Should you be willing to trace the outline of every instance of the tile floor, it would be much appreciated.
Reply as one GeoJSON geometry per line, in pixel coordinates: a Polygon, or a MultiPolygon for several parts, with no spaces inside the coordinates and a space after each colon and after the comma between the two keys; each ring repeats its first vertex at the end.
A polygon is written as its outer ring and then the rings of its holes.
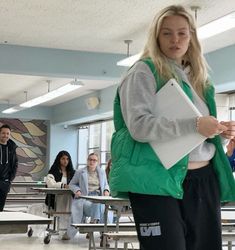
{"type": "MultiPolygon", "coordinates": [[[[89,240],[86,239],[85,234],[77,234],[73,240],[65,241],[61,241],[61,235],[63,235],[63,232],[60,232],[60,236],[56,235],[52,235],[51,239],[49,244],[44,244],[44,238],[47,234],[45,225],[33,225],[33,236],[29,238],[26,234],[0,234],[0,250],[43,250],[47,249],[66,250],[83,250],[88,249],[89,240]]],[[[25,207],[21,206],[17,206],[9,205],[5,206],[5,210],[14,211],[22,211],[30,213],[35,215],[42,216],[47,216],[42,212],[46,210],[44,204],[33,204],[30,206],[25,207]]],[[[95,237],[96,245],[99,246],[100,240],[100,234],[95,232],[95,237]]],[[[123,243],[122,242],[118,243],[118,247],[123,247],[123,243]]],[[[135,249],[138,249],[138,244],[134,244],[135,249]]],[[[111,242],[111,247],[114,247],[114,241],[111,242]]],[[[129,221],[129,217],[123,220],[125,221],[129,221]]],[[[131,245],[130,244],[130,249],[133,249],[131,245]]]]}
{"type": "MultiPolygon", "coordinates": [[[[81,235],[77,236],[72,240],[68,241],[61,241],[58,236],[52,236],[50,243],[48,245],[44,244],[43,240],[44,238],[44,233],[42,232],[38,235],[35,234],[30,238],[26,236],[28,235],[24,234],[16,234],[0,235],[0,249],[3,250],[45,250],[49,249],[58,250],[87,250],[88,248],[88,241],[85,237],[85,235],[81,235]]],[[[96,235],[96,240],[98,246],[99,243],[99,235],[96,235]]],[[[119,243],[119,247],[123,247],[122,243],[119,243]]],[[[227,247],[224,247],[223,250],[227,250],[227,247]]],[[[111,244],[111,247],[114,247],[114,244],[111,244]]],[[[132,249],[131,245],[128,249],[132,249]]],[[[235,246],[231,249],[235,250],[235,246]]]]}
{"type": "MultiPolygon", "coordinates": [[[[46,229],[45,225],[32,225],[33,231],[33,236],[29,238],[26,234],[0,234],[0,250],[45,250],[49,249],[58,250],[83,250],[88,249],[88,245],[89,241],[86,239],[85,234],[79,234],[72,240],[66,241],[62,241],[58,235],[53,235],[49,244],[44,244],[44,238],[46,235],[46,229]]],[[[43,208],[38,205],[33,205],[30,212],[37,215],[42,215],[43,208]]],[[[95,240],[98,247],[100,240],[99,233],[95,233],[95,240]]],[[[138,244],[134,244],[133,247],[129,245],[129,249],[134,249],[132,248],[138,249],[138,244]]],[[[123,243],[119,241],[118,247],[123,247],[123,243]]],[[[110,242],[112,247],[114,247],[114,242],[110,242]]],[[[233,246],[232,250],[235,250],[235,241],[233,246]]],[[[227,250],[227,247],[223,247],[223,250],[227,250]]],[[[60,233],[63,234],[63,232],[60,233]]]]}
{"type": "MultiPolygon", "coordinates": [[[[33,226],[33,236],[29,238],[26,234],[0,234],[0,250],[44,250],[48,249],[61,250],[87,250],[89,241],[85,238],[85,234],[78,234],[73,240],[65,241],[61,241],[60,236],[54,235],[52,236],[49,244],[44,244],[44,238],[46,234],[45,227],[39,226],[33,226]]],[[[99,233],[95,233],[95,240],[98,247],[100,240],[99,233]]],[[[123,247],[123,243],[121,241],[118,245],[120,248],[123,247]]],[[[110,242],[113,249],[114,247],[114,242],[110,242]]],[[[137,244],[134,245],[135,249],[137,249],[137,244]]],[[[132,247],[130,244],[130,250],[132,247]]]]}

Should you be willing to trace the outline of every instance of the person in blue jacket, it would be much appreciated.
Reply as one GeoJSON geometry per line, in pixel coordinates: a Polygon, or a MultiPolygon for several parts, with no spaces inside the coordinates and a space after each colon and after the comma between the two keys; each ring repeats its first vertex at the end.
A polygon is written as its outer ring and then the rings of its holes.
{"type": "Polygon", "coordinates": [[[233,173],[235,170],[235,140],[233,137],[233,140],[232,138],[227,146],[227,150],[226,155],[227,153],[228,159],[229,160],[233,173]]]}
{"type": "MultiPolygon", "coordinates": [[[[103,218],[102,211],[104,210],[101,206],[105,206],[97,203],[93,203],[85,199],[80,198],[81,195],[86,196],[109,196],[109,187],[106,176],[105,170],[99,166],[99,157],[97,153],[92,153],[88,155],[87,162],[87,166],[76,171],[72,179],[69,184],[69,187],[74,194],[74,198],[72,202],[71,210],[72,224],[76,224],[83,223],[86,217],[91,217],[91,223],[97,223],[101,222],[103,218]]],[[[71,227],[67,230],[68,239],[72,238],[76,235],[77,231],[75,228],[71,227]]],[[[103,239],[102,237],[100,245],[103,246],[103,239]]]]}

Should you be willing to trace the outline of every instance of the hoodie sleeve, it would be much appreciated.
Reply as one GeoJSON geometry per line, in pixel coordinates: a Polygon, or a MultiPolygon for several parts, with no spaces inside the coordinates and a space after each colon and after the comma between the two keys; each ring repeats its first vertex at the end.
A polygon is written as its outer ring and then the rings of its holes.
{"type": "Polygon", "coordinates": [[[119,90],[122,114],[126,125],[131,135],[136,141],[143,142],[148,142],[155,141],[162,142],[183,136],[196,131],[196,118],[182,119],[169,119],[162,115],[156,116],[153,111],[157,108],[155,107],[156,91],[156,83],[153,75],[147,65],[142,62],[138,62],[129,72],[126,77],[122,81],[119,90]]]}
{"type": "Polygon", "coordinates": [[[17,146],[14,150],[12,158],[13,158],[12,161],[12,167],[11,165],[12,169],[10,179],[11,183],[13,181],[16,175],[17,170],[18,166],[18,158],[16,152],[16,150],[17,146]]]}
{"type": "Polygon", "coordinates": [[[104,170],[104,192],[106,189],[109,193],[110,191],[109,184],[108,183],[106,173],[104,170]]]}
{"type": "Polygon", "coordinates": [[[56,182],[55,178],[53,174],[48,174],[46,178],[46,183],[48,188],[62,188],[62,182],[56,182]]]}
{"type": "Polygon", "coordinates": [[[79,171],[76,171],[74,175],[69,184],[69,187],[71,191],[75,194],[77,191],[81,191],[79,184],[79,178],[80,174],[79,171]]]}

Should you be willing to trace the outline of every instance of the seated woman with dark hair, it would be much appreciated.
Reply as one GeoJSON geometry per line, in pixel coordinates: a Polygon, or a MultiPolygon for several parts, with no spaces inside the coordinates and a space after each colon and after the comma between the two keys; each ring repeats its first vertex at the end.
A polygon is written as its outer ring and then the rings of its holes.
{"type": "MultiPolygon", "coordinates": [[[[53,164],[50,169],[46,178],[46,184],[48,188],[69,188],[68,184],[72,178],[75,172],[73,168],[73,166],[70,154],[66,151],[60,151],[57,155],[55,160],[53,164]]],[[[71,212],[71,207],[72,195],[70,194],[64,194],[62,195],[57,195],[56,204],[55,201],[55,195],[47,195],[45,202],[47,206],[50,197],[50,207],[53,209],[57,212],[71,212]]],[[[60,216],[60,226],[64,228],[62,229],[67,229],[71,220],[69,215],[65,214],[67,215],[60,216]]],[[[67,237],[66,233],[62,238],[62,239],[67,237]]]]}

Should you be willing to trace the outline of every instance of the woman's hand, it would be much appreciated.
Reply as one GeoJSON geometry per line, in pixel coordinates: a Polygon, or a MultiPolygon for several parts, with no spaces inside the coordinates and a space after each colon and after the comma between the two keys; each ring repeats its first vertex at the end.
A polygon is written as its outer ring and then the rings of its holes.
{"type": "Polygon", "coordinates": [[[222,121],[221,124],[227,127],[227,130],[222,133],[221,132],[221,136],[223,136],[225,138],[230,139],[234,139],[235,135],[235,121],[222,121]]]}
{"type": "Polygon", "coordinates": [[[197,131],[202,135],[208,138],[212,138],[216,135],[223,133],[228,130],[227,126],[223,125],[223,124],[218,122],[218,121],[215,117],[211,116],[207,116],[203,117],[199,117],[198,120],[197,127],[197,131]]]}
{"type": "Polygon", "coordinates": [[[81,195],[81,191],[79,189],[75,194],[75,198],[79,198],[81,195]]]}
{"type": "Polygon", "coordinates": [[[107,190],[105,190],[103,194],[105,195],[103,196],[109,196],[109,191],[107,190]]]}

